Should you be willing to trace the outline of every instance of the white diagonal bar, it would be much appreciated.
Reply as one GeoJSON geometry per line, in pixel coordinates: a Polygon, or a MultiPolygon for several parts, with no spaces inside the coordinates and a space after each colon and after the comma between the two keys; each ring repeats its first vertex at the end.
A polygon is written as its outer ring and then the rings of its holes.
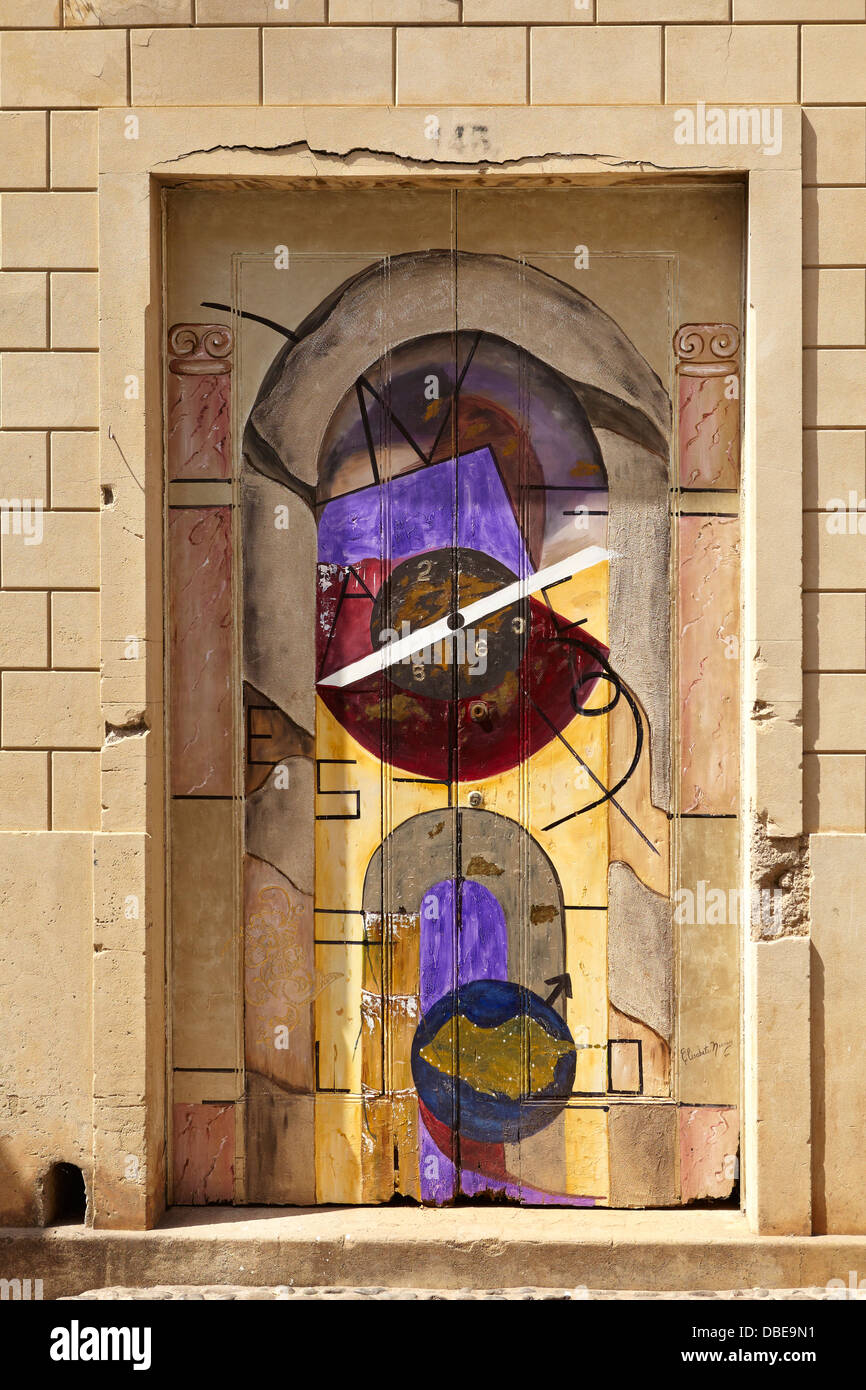
{"type": "Polygon", "coordinates": [[[449,615],[385,645],[380,649],[320,679],[317,684],[343,688],[364,678],[381,672],[426,647],[454,636],[459,629],[471,627],[492,614],[546,588],[611,558],[611,552],[599,546],[590,546],[524,578],[516,581],[459,609],[458,614],[464,620],[455,627],[451,625],[449,615]]]}

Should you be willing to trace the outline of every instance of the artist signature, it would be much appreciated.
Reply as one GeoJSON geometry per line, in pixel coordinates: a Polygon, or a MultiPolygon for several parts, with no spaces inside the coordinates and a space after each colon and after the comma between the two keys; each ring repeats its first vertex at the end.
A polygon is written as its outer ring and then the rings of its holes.
{"type": "Polygon", "coordinates": [[[713,1039],[700,1048],[685,1047],[680,1049],[681,1060],[685,1064],[709,1055],[725,1057],[729,1056],[734,1044],[733,1040],[722,1042],[713,1039]]]}

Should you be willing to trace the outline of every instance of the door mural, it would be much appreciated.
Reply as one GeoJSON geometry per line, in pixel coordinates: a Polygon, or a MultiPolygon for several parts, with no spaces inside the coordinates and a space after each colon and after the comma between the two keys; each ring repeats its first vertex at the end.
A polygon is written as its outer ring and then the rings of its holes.
{"type": "MultiPolygon", "coordinates": [[[[182,963],[190,879],[213,863],[229,903],[219,944],[200,910],[191,971],[233,981],[238,1034],[232,1067],[211,1065],[184,1017],[175,1025],[174,1200],[316,1204],[494,1197],[526,1204],[660,1206],[731,1196],[738,1176],[737,807],[739,330],[734,322],[672,322],[671,259],[639,256],[598,276],[599,302],[576,287],[572,260],[449,247],[323,258],[292,252],[288,284],[324,290],[304,314],[277,314],[267,296],[275,261],[255,250],[234,255],[231,297],[198,301],[227,322],[174,322],[169,337],[168,435],[173,871],[182,963]],[[671,348],[664,381],[605,307],[603,289],[622,268],[643,288],[671,348]],[[251,334],[285,340],[266,368],[237,366],[251,334]],[[233,447],[227,418],[243,400],[233,447]]],[[[200,1008],[220,994],[199,982],[200,1008]]]]}

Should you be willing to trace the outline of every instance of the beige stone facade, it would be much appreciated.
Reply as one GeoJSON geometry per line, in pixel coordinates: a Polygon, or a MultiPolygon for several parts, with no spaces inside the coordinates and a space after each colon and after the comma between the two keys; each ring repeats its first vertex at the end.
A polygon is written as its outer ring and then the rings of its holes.
{"type": "Polygon", "coordinates": [[[743,814],[747,835],[744,887],[781,887],[789,896],[782,936],[742,941],[744,1096],[741,1194],[751,1231],[771,1235],[866,1234],[866,1027],[862,1009],[866,956],[860,913],[866,890],[866,256],[866,12],[858,0],[405,0],[4,0],[0,0],[0,486],[6,506],[0,552],[0,1222],[16,1227],[46,1219],[45,1178],[59,1161],[82,1169],[92,1225],[139,1230],[156,1224],[166,1204],[167,1020],[163,614],[162,188],[301,187],[315,180],[385,188],[430,183],[507,187],[738,179],[747,191],[744,506],[743,814]],[[779,145],[677,142],[677,112],[718,106],[778,111],[779,145]],[[11,524],[16,500],[44,505],[39,545],[11,524]]]}

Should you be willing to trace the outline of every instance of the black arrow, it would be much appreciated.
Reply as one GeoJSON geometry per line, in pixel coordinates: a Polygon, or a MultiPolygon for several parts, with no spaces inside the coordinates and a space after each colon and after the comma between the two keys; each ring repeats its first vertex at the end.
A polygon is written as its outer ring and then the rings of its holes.
{"type": "Polygon", "coordinates": [[[552,992],[545,1002],[550,1006],[556,1001],[562,992],[568,1000],[572,997],[572,987],[570,974],[566,973],[545,980],[546,984],[555,986],[552,992]]]}

